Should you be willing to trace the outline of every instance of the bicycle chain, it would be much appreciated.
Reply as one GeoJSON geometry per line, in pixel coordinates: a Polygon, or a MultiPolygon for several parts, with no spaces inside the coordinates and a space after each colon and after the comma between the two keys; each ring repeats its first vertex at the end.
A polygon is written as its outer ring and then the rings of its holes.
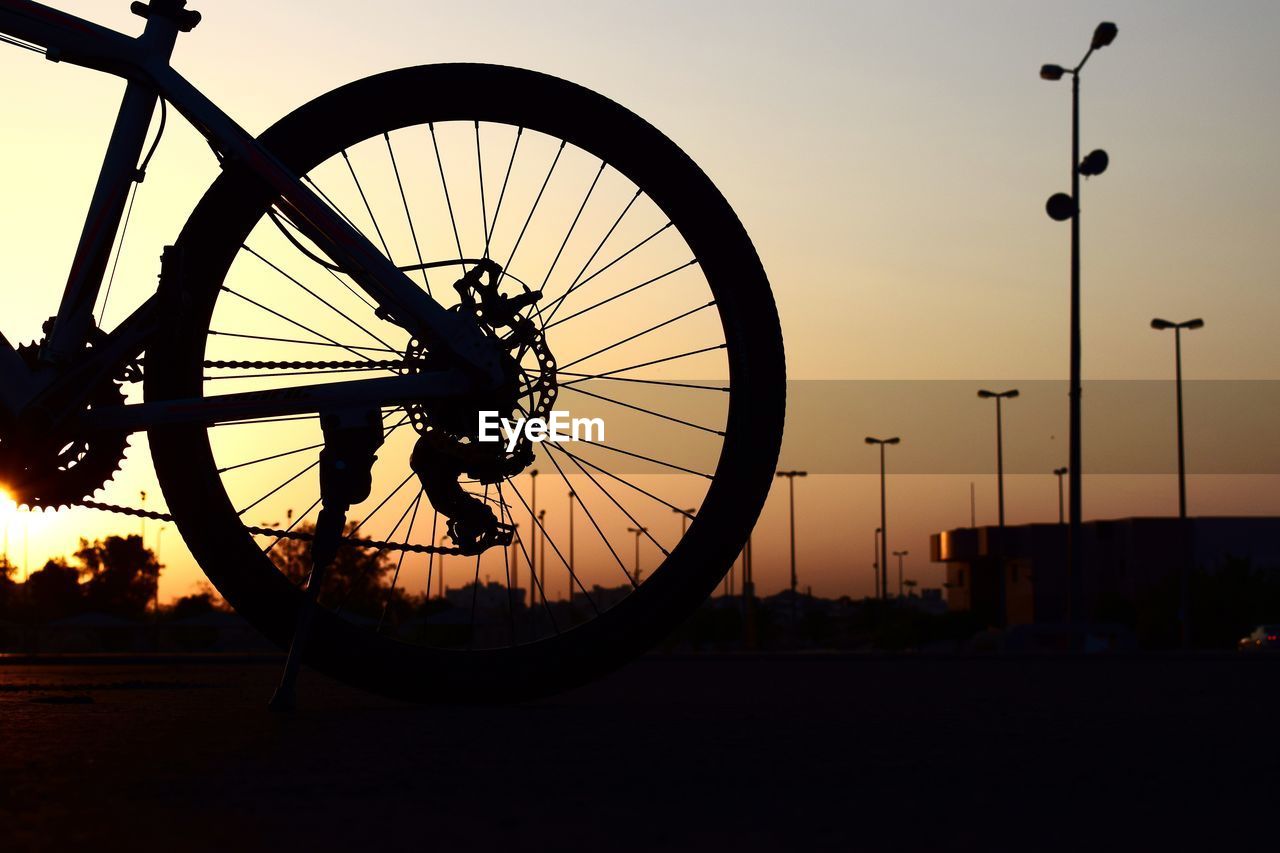
{"type": "MultiPolygon", "coordinates": [[[[345,536],[342,541],[342,546],[368,548],[380,551],[399,551],[422,554],[461,555],[461,548],[385,541],[369,539],[353,539],[345,536]]],[[[90,509],[168,523],[174,522],[171,514],[137,508],[105,503],[86,499],[75,503],[74,505],[90,509]]],[[[312,534],[289,529],[283,530],[272,528],[246,525],[245,529],[253,535],[261,535],[297,541],[310,541],[314,538],[312,534]]]]}
{"type": "Polygon", "coordinates": [[[203,361],[204,369],[277,369],[300,370],[338,370],[357,369],[380,370],[400,370],[407,369],[412,365],[409,361],[402,359],[396,360],[318,361],[203,361]]]}

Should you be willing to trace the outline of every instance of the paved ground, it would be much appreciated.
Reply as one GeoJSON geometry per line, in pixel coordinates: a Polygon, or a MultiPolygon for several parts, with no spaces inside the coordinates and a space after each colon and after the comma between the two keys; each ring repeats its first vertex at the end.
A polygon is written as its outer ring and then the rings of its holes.
{"type": "Polygon", "coordinates": [[[1276,844],[1274,811],[1280,789],[1280,659],[1196,658],[650,658],[586,689],[536,704],[495,708],[417,708],[387,702],[311,676],[304,683],[304,710],[286,719],[263,710],[277,672],[272,664],[13,665],[0,661],[0,849],[472,849],[562,850],[1053,849],[1257,848],[1276,844]]]}

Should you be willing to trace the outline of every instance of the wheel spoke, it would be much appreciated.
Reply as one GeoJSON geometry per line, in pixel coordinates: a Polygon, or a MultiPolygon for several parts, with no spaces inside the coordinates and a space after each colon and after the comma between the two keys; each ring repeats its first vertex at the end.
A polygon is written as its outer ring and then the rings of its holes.
{"type": "Polygon", "coordinates": [[[676,316],[613,343],[562,366],[563,369],[567,369],[630,342],[645,336],[702,311],[715,305],[714,300],[682,313],[676,316]]]}
{"type": "Polygon", "coordinates": [[[434,123],[428,125],[431,134],[433,147],[440,177],[445,200],[456,245],[459,259],[463,259],[464,255],[460,240],[458,229],[445,174],[434,123]]]}
{"type": "Polygon", "coordinates": [[[241,247],[274,270],[362,332],[386,348],[393,349],[390,344],[324,298],[246,244],[241,247]]]}
{"type": "Polygon", "coordinates": [[[282,458],[299,453],[323,447],[323,442],[290,450],[256,458],[248,461],[227,466],[217,469],[217,473],[221,474],[255,465],[264,462],[282,458]]]}
{"type": "MultiPolygon", "coordinates": [[[[582,465],[578,464],[579,469],[591,480],[628,519],[638,529],[663,553],[664,557],[669,555],[669,551],[659,542],[653,536],[646,525],[642,525],[635,517],[612,493],[596,480],[582,465]]],[[[566,453],[577,465],[577,458],[566,453]]]]}
{"type": "MultiPolygon", "coordinates": [[[[611,554],[626,578],[634,585],[634,581],[626,568],[625,564],[612,545],[586,504],[579,498],[578,503],[581,507],[604,544],[611,554]]],[[[548,453],[547,458],[556,469],[567,489],[571,492],[576,494],[563,469],[553,456],[548,453]]]]}
{"type": "Polygon", "coordinates": [[[391,253],[359,179],[346,149],[342,149],[341,155],[366,210],[386,257],[394,263],[391,253]]]}
{"type": "Polygon", "coordinates": [[[373,360],[371,357],[357,349],[353,349],[277,311],[266,306],[259,302],[232,289],[224,284],[220,286],[221,290],[239,298],[278,318],[283,320],[329,343],[346,350],[359,357],[368,360],[373,360]]]}
{"type": "Polygon", "coordinates": [[[597,185],[607,166],[602,160],[600,166],[589,187],[564,237],[540,287],[541,290],[545,290],[550,278],[560,259],[564,250],[576,227],[597,185]]]}
{"type": "MultiPolygon", "coordinates": [[[[557,445],[550,445],[551,448],[560,452],[572,460],[581,469],[583,465],[591,468],[617,481],[663,505],[674,511],[684,514],[685,510],[606,469],[557,445]]],[[[583,470],[583,473],[590,477],[590,473],[583,470]]]]}
{"type": "Polygon", "coordinates": [[[728,393],[732,390],[727,386],[714,386],[690,383],[612,376],[604,374],[596,375],[591,374],[575,373],[560,371],[559,375],[575,377],[581,377],[568,383],[558,383],[558,387],[564,387],[586,379],[595,379],[662,386],[695,390],[705,390],[728,393]]]}
{"type": "Polygon", "coordinates": [[[523,128],[517,128],[515,139],[500,192],[493,219],[489,224],[485,242],[485,258],[489,257],[490,242],[495,231],[503,203],[516,156],[523,134],[523,128]]]}
{"type": "MultiPolygon", "coordinates": [[[[547,532],[542,522],[534,517],[534,523],[537,527],[545,542],[551,545],[553,551],[569,573],[571,579],[579,588],[597,614],[599,610],[586,588],[570,566],[553,539],[547,532]]],[[[508,478],[507,482],[525,508],[532,514],[532,508],[523,496],[513,479],[508,478]]],[[[539,583],[539,589],[543,596],[545,602],[546,598],[545,592],[539,583]]]]}
{"type": "Polygon", "coordinates": [[[507,261],[503,266],[503,277],[510,267],[519,248],[524,236],[541,201],[552,176],[556,169],[567,143],[562,140],[555,155],[521,229],[507,261]]]}
{"type": "Polygon", "coordinates": [[[606,396],[594,393],[575,386],[570,386],[569,390],[574,392],[659,418],[681,425],[723,437],[726,434],[722,431],[694,423],[643,407],[631,404],[606,396]]]}
{"type": "Polygon", "coordinates": [[[697,264],[696,258],[649,279],[565,317],[557,321],[551,322],[544,326],[544,333],[554,327],[599,308],[614,301],[637,291],[649,285],[664,279],[680,271],[697,264]]]}
{"type": "MultiPolygon", "coordinates": [[[[384,132],[384,138],[401,200],[414,247],[417,260],[420,266],[424,263],[422,254],[412,215],[401,178],[389,133],[384,132]]],[[[427,277],[425,267],[421,271],[423,283],[428,295],[431,296],[431,288],[427,277]]]]}
{"type": "Polygon", "coordinates": [[[323,341],[310,341],[306,340],[221,331],[210,330],[207,335],[214,336],[230,337],[260,341],[324,347],[334,347],[350,351],[359,350],[374,352],[395,353],[399,355],[400,351],[383,346],[363,346],[331,343],[323,341]]]}

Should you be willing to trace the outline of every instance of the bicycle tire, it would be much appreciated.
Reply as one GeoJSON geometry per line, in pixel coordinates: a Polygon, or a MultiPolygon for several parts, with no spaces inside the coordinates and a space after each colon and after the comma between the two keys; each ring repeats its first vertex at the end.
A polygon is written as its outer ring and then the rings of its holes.
{"type": "MultiPolygon", "coordinates": [[[[453,120],[493,121],[554,134],[607,161],[643,189],[672,221],[694,251],[716,299],[734,388],[719,462],[700,513],[665,562],[616,607],[557,636],[500,649],[452,650],[420,647],[357,629],[327,610],[318,613],[304,663],[337,678],[383,694],[416,701],[508,701],[544,694],[589,680],[646,651],[672,631],[711,594],[740,551],[767,497],[781,440],[785,403],[785,369],[781,329],[767,278],[749,237],[725,199],[694,162],[656,129],[626,109],[586,88],[540,73],[493,65],[445,64],[407,68],[372,76],[324,94],[281,119],[259,138],[263,146],[299,175],[353,144],[402,127],[453,120]]],[[[285,649],[291,639],[300,595],[245,532],[221,481],[205,427],[167,426],[150,429],[150,449],[171,514],[198,563],[226,600],[271,641],[285,649]]],[[[254,179],[231,165],[211,186],[189,218],[176,243],[182,272],[161,282],[161,304],[179,306],[145,354],[145,397],[150,402],[201,395],[204,345],[220,286],[241,244],[265,212],[271,198],[254,179]]]]}

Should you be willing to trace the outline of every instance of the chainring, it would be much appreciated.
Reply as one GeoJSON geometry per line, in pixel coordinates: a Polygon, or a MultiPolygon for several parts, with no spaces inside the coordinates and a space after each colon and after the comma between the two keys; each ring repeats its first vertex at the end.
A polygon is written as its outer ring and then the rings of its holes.
{"type": "MultiPolygon", "coordinates": [[[[123,462],[128,445],[128,434],[123,432],[96,432],[86,435],[72,433],[55,435],[52,440],[43,434],[35,447],[30,441],[16,442],[0,440],[0,475],[16,504],[34,509],[66,507],[90,498],[110,481],[123,462]]],[[[126,400],[118,381],[104,383],[89,396],[88,408],[122,405],[126,400]]],[[[37,365],[40,344],[28,344],[17,347],[18,353],[30,367],[37,365]]]]}

